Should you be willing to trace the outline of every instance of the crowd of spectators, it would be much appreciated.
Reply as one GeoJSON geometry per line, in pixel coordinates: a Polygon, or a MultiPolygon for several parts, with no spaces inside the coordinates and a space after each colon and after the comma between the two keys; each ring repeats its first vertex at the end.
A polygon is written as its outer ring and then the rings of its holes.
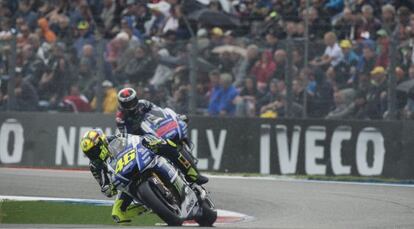
{"type": "Polygon", "coordinates": [[[13,50],[10,42],[15,32],[17,40],[15,90],[16,103],[13,109],[21,111],[58,111],[89,112],[97,110],[98,92],[103,94],[102,107],[104,113],[114,113],[117,107],[117,90],[122,87],[134,87],[140,98],[147,99],[161,106],[168,106],[180,113],[189,113],[191,63],[195,62],[197,67],[195,100],[198,114],[216,116],[241,116],[271,118],[284,117],[301,117],[305,112],[308,117],[334,119],[385,119],[388,114],[389,77],[395,77],[396,82],[398,119],[411,119],[414,115],[414,94],[410,91],[414,81],[414,5],[412,1],[384,0],[311,0],[307,11],[305,0],[71,0],[0,0],[0,110],[6,110],[8,102],[7,87],[13,50]],[[287,76],[291,82],[292,100],[290,114],[286,113],[287,95],[287,76]],[[308,19],[309,48],[307,61],[305,60],[306,20],[308,19]],[[203,17],[195,18],[194,13],[204,10],[211,14],[203,17]],[[197,58],[193,57],[195,44],[197,48],[197,58]],[[191,41],[192,34],[197,38],[195,42],[191,41]]]}

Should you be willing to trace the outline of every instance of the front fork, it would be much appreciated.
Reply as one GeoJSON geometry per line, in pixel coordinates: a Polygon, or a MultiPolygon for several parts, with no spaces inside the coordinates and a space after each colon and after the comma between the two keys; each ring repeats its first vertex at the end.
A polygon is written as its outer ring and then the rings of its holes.
{"type": "Polygon", "coordinates": [[[179,144],[180,148],[179,150],[186,158],[191,159],[194,165],[196,165],[198,164],[198,160],[192,153],[192,151],[194,147],[194,144],[188,139],[186,138],[182,140],[182,144],[179,144]]]}
{"type": "Polygon", "coordinates": [[[174,189],[178,195],[179,195],[181,200],[184,200],[186,195],[185,190],[186,185],[187,187],[187,183],[183,180],[179,170],[169,163],[166,159],[162,157],[158,157],[158,162],[154,167],[153,169],[157,172],[152,172],[158,179],[158,180],[162,182],[164,186],[171,184],[174,189]]]}

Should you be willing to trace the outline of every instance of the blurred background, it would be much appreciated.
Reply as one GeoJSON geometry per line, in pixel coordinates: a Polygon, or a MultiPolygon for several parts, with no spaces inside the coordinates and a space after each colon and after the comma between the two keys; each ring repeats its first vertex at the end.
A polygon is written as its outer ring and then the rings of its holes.
{"type": "Polygon", "coordinates": [[[231,116],[276,118],[375,119],[414,119],[414,5],[413,1],[383,0],[103,0],[18,0],[0,0],[0,111],[91,112],[115,113],[117,106],[117,90],[126,86],[135,88],[140,98],[149,100],[160,106],[168,106],[180,113],[209,116],[231,116]]]}

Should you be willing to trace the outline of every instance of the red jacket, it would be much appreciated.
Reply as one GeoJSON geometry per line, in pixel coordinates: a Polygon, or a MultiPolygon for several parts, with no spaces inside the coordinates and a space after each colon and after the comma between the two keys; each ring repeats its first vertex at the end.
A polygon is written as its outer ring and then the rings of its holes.
{"type": "Polygon", "coordinates": [[[86,99],[81,97],[82,96],[68,95],[70,96],[66,96],[63,98],[63,102],[68,105],[72,107],[73,112],[91,112],[91,107],[87,100],[86,99]]]}
{"type": "Polygon", "coordinates": [[[262,55],[262,59],[257,62],[251,70],[251,74],[255,76],[258,83],[267,83],[270,79],[276,69],[276,64],[273,59],[271,51],[267,50],[265,51],[264,51],[262,55]],[[266,62],[263,61],[264,58],[266,58],[266,62]]]}

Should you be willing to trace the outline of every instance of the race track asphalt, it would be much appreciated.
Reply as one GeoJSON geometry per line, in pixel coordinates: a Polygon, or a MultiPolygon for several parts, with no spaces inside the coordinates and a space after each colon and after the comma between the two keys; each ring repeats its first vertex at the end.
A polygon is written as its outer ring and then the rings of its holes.
{"type": "MultiPolygon", "coordinates": [[[[311,182],[299,180],[257,178],[223,177],[212,176],[207,186],[211,192],[218,208],[239,212],[255,217],[251,221],[233,224],[222,225],[218,227],[241,228],[414,228],[414,187],[410,186],[361,184],[333,182],[311,182]]],[[[81,171],[66,171],[0,168],[0,195],[9,195],[105,199],[99,191],[97,184],[89,172],[81,171]]],[[[23,225],[0,225],[0,227],[28,227],[23,225]]]]}

